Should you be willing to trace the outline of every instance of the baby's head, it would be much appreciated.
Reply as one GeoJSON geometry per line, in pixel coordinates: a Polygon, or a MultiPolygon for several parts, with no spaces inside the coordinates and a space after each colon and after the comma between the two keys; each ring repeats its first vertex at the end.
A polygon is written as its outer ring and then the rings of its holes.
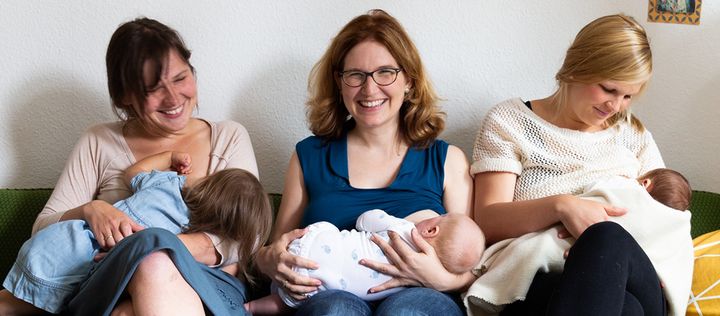
{"type": "Polygon", "coordinates": [[[269,237],[272,224],[272,210],[267,196],[257,178],[247,170],[232,168],[219,171],[207,177],[183,192],[183,198],[189,210],[189,222],[185,232],[208,232],[227,240],[237,241],[239,245],[239,266],[241,270],[238,276],[244,276],[246,280],[250,281],[247,269],[250,261],[257,249],[265,243],[269,237]]]}
{"type": "Polygon", "coordinates": [[[669,207],[683,211],[688,209],[691,197],[691,188],[688,181],[683,175],[676,171],[665,168],[659,168],[650,171],[642,175],[637,179],[640,184],[644,186],[650,195],[656,200],[669,207]]]}
{"type": "Polygon", "coordinates": [[[476,223],[469,217],[465,215],[452,213],[449,213],[442,216],[439,216],[424,220],[416,224],[416,228],[422,237],[432,245],[445,268],[450,272],[455,273],[463,273],[469,271],[476,266],[479,262],[485,249],[485,240],[484,235],[476,223]]]}

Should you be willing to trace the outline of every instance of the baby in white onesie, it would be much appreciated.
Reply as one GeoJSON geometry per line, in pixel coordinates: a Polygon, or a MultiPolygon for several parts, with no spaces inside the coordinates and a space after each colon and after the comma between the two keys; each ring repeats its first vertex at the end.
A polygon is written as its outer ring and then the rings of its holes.
{"type": "MultiPolygon", "coordinates": [[[[320,268],[315,270],[295,268],[296,272],[323,281],[318,291],[337,289],[347,291],[367,301],[379,300],[402,289],[398,288],[369,294],[367,290],[392,278],[357,263],[364,258],[381,262],[388,262],[382,250],[369,239],[373,232],[388,241],[388,231],[396,232],[408,245],[417,250],[411,238],[411,232],[413,228],[434,248],[443,265],[449,272],[458,273],[469,271],[478,264],[485,247],[484,235],[475,222],[467,216],[460,214],[447,214],[430,218],[414,224],[409,221],[392,216],[381,210],[366,211],[356,221],[356,230],[340,230],[335,226],[327,222],[319,222],[308,226],[309,230],[303,237],[295,240],[289,246],[289,251],[302,257],[314,260],[320,268]]],[[[279,304],[278,295],[287,306],[297,307],[303,303],[294,299],[285,293],[284,289],[280,288],[277,293],[246,304],[249,313],[263,313],[268,307],[279,304]]],[[[317,293],[308,293],[308,297],[317,293]]]]}

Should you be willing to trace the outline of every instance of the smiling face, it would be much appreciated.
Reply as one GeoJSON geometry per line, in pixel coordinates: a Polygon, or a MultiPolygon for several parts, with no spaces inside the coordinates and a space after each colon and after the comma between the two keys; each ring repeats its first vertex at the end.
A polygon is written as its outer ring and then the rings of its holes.
{"type": "Polygon", "coordinates": [[[150,62],[146,62],[143,69],[144,84],[147,95],[143,108],[143,119],[152,121],[158,127],[169,132],[179,132],[187,126],[197,102],[197,94],[196,83],[193,72],[189,65],[182,60],[175,50],[171,50],[168,55],[167,61],[162,70],[158,81],[156,82],[154,65],[150,62]]]}
{"type": "MultiPolygon", "coordinates": [[[[405,90],[410,88],[410,84],[402,70],[397,75],[397,79],[392,84],[385,86],[379,86],[370,76],[360,87],[351,87],[343,83],[339,76],[336,81],[340,88],[345,107],[356,122],[356,128],[371,128],[383,126],[399,126],[399,112],[404,100],[405,90]]],[[[401,68],[385,46],[375,41],[366,40],[353,47],[345,56],[342,71],[350,71],[373,72],[379,69],[388,68],[401,68]]]]}
{"type": "Polygon", "coordinates": [[[568,85],[568,99],[567,106],[561,111],[559,121],[565,127],[582,131],[598,131],[606,128],[608,119],[618,113],[627,109],[630,105],[633,96],[637,94],[641,90],[642,84],[630,84],[607,80],[599,83],[588,84],[580,83],[573,83],[568,85]]]}

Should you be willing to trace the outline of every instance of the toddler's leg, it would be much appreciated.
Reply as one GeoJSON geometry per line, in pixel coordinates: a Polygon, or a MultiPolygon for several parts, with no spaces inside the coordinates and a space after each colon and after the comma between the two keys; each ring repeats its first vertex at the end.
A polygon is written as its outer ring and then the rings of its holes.
{"type": "Polygon", "coordinates": [[[269,295],[249,302],[244,305],[245,309],[252,315],[276,315],[288,313],[293,309],[284,304],[282,300],[278,294],[271,294],[269,295]]]}
{"type": "Polygon", "coordinates": [[[4,287],[14,296],[39,308],[52,313],[59,313],[65,308],[68,299],[88,274],[92,265],[93,256],[99,248],[92,233],[87,227],[85,221],[77,220],[71,220],[53,224],[40,231],[34,236],[23,244],[19,252],[17,259],[3,283],[4,287]]]}
{"type": "Polygon", "coordinates": [[[4,289],[0,291],[0,316],[23,315],[41,315],[44,311],[26,302],[15,297],[7,290],[4,289]]]}

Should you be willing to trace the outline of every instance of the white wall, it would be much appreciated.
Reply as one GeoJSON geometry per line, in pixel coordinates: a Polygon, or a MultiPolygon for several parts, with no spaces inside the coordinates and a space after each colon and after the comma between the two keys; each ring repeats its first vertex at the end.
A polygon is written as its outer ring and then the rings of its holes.
{"type": "Polygon", "coordinates": [[[0,188],[53,187],[76,138],[90,124],[114,119],[108,101],[103,57],[110,35],[119,24],[141,15],[155,18],[179,30],[194,53],[192,60],[197,69],[200,95],[200,116],[213,120],[232,119],[246,125],[253,139],[263,183],[270,192],[281,192],[284,170],[295,143],[309,134],[303,117],[307,74],[334,35],[351,18],[376,7],[386,9],[403,23],[419,48],[448,114],[448,128],[442,137],[469,153],[479,120],[493,104],[510,97],[539,98],[553,92],[553,76],[560,64],[565,50],[580,27],[600,15],[622,12],[635,16],[649,31],[655,59],[655,75],[646,96],[636,101],[635,110],[654,134],[668,165],[686,174],[696,189],[720,192],[720,105],[720,63],[716,62],[720,51],[720,3],[704,0],[700,26],[647,23],[647,0],[564,1],[308,1],[34,1],[2,1],[0,9],[0,188]]]}

